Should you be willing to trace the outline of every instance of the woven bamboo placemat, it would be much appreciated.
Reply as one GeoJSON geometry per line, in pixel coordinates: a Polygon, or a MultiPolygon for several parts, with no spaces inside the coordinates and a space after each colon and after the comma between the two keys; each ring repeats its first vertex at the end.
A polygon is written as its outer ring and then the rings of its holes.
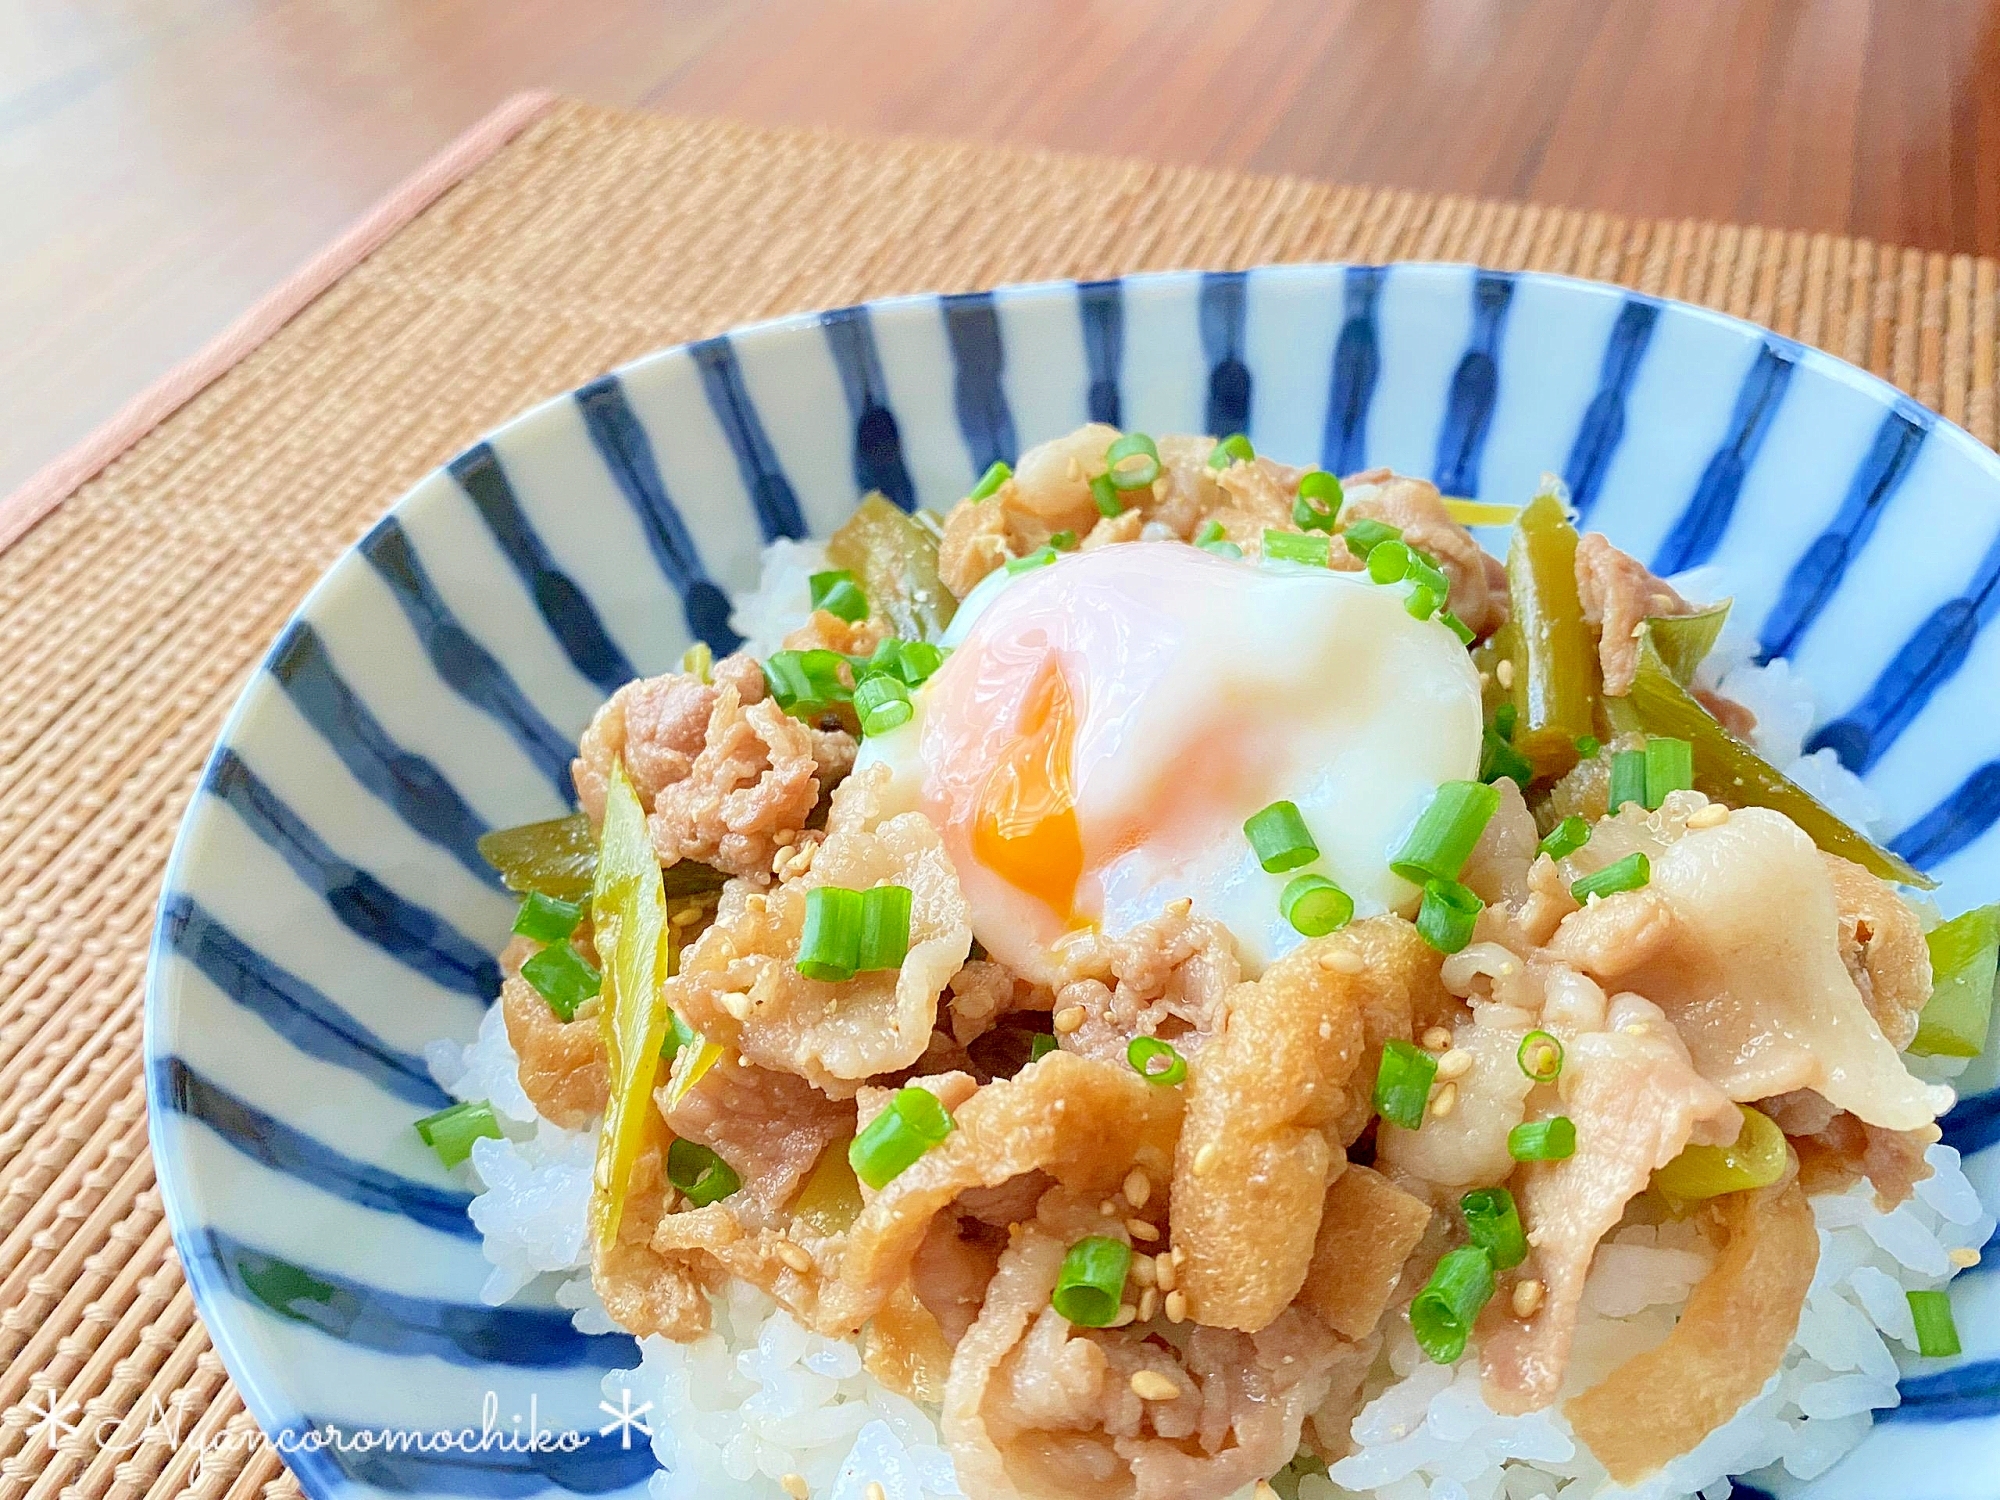
{"type": "Polygon", "coordinates": [[[294,1486],[255,1431],[200,1327],[169,1242],[146,1148],[139,1049],[144,961],[164,857],[221,719],[288,612],[333,559],[418,477],[512,413],[646,351],[751,319],[904,291],[975,289],[1006,281],[1309,259],[1437,259],[1556,270],[1710,304],[1864,364],[1994,444],[2000,329],[2000,262],[1928,255],[1838,238],[1708,224],[1636,222],[1603,215],[990,149],[761,131],[564,105],[544,114],[278,327],[246,333],[226,374],[185,381],[159,409],[182,403],[0,555],[0,1358],[0,1500],[43,1495],[244,1497],[294,1486]],[[40,1416],[51,1402],[102,1426],[49,1444],[40,1416]]]}

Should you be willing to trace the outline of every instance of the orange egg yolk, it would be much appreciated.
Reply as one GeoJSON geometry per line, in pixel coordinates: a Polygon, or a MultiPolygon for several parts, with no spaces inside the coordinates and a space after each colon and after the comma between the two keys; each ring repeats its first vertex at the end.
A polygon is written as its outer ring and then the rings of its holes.
{"type": "Polygon", "coordinates": [[[973,852],[982,865],[1018,889],[1042,902],[1066,922],[1071,918],[1084,860],[1072,774],[1072,748],[1077,719],[1076,703],[1058,660],[1050,657],[1026,700],[1015,733],[986,779],[979,796],[973,830],[973,852]]]}

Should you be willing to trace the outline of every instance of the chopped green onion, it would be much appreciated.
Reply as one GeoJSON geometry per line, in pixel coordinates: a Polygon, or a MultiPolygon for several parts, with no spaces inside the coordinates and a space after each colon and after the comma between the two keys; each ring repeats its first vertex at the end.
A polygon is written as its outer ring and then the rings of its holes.
{"type": "Polygon", "coordinates": [[[1428,1282],[1411,1303],[1409,1317],[1412,1331],[1425,1356],[1436,1364],[1453,1364],[1463,1355],[1477,1316],[1495,1291],[1495,1267],[1487,1249],[1468,1245],[1445,1253],[1428,1282]]]}
{"type": "Polygon", "coordinates": [[[1571,893],[1578,902],[1587,902],[1591,896],[1605,896],[1640,889],[1650,881],[1650,861],[1644,851],[1635,851],[1594,873],[1581,877],[1572,883],[1571,893]]]}
{"type": "Polygon", "coordinates": [[[994,461],[967,496],[969,500],[976,503],[994,495],[1012,476],[1011,466],[1002,461],[994,461]]]}
{"type": "Polygon", "coordinates": [[[503,1135],[491,1104],[485,1101],[459,1103],[417,1120],[414,1128],[425,1144],[431,1147],[445,1168],[455,1167],[469,1158],[473,1143],[480,1138],[501,1139],[503,1135]]]}
{"type": "Polygon", "coordinates": [[[1049,545],[1060,551],[1072,551],[1077,549],[1079,541],[1075,530],[1066,529],[1052,534],[1049,539],[1049,545]]]}
{"type": "Polygon", "coordinates": [[[953,1129],[953,1121],[935,1095],[915,1086],[898,1089],[884,1108],[856,1136],[848,1148],[849,1161],[859,1179],[877,1191],[936,1146],[943,1142],[953,1129]]]}
{"type": "Polygon", "coordinates": [[[1205,546],[1225,538],[1225,529],[1219,520],[1209,519],[1197,531],[1193,539],[1196,546],[1205,546]]]}
{"type": "Polygon", "coordinates": [[[850,623],[862,621],[868,617],[868,602],[853,574],[843,569],[812,574],[809,578],[811,605],[814,610],[825,610],[850,623]]]}
{"type": "Polygon", "coordinates": [[[670,1009],[668,1013],[668,1024],[659,1055],[662,1060],[670,1063],[682,1047],[692,1044],[699,1044],[703,1039],[700,1034],[692,1028],[678,1012],[670,1009]]]}
{"type": "Polygon", "coordinates": [[[856,972],[899,969],[908,953],[913,897],[909,887],[898,885],[879,885],[861,893],[860,933],[856,972]]]}
{"type": "Polygon", "coordinates": [[[1535,1029],[1528,1032],[1517,1049],[1517,1062],[1523,1074],[1538,1084],[1552,1084],[1560,1076],[1564,1059],[1564,1050],[1560,1040],[1546,1030],[1535,1029]]]}
{"type": "Polygon", "coordinates": [[[1024,556],[1008,560],[1004,565],[1007,573],[1011,576],[1018,575],[1054,563],[1059,555],[1053,546],[1045,545],[1024,556]]]}
{"type": "Polygon", "coordinates": [[[1383,540],[1374,545],[1367,554],[1367,571],[1372,582],[1385,585],[1402,581],[1408,575],[1414,558],[1410,548],[1400,540],[1383,540]]]}
{"type": "Polygon", "coordinates": [[[1602,747],[1601,743],[1595,735],[1581,735],[1574,740],[1574,747],[1579,758],[1587,760],[1595,758],[1601,751],[1602,747]]]}
{"type": "Polygon", "coordinates": [[[1449,580],[1430,555],[1419,548],[1411,547],[1409,563],[1405,575],[1406,579],[1436,595],[1440,601],[1449,594],[1449,580]]]}
{"type": "Polygon", "coordinates": [[[1149,1082],[1164,1086],[1175,1086],[1185,1081],[1188,1070],[1184,1057],[1171,1045],[1155,1037],[1143,1035],[1135,1037],[1127,1046],[1128,1063],[1149,1082]]]}
{"type": "Polygon", "coordinates": [[[1293,522],[1302,530],[1313,530],[1331,533],[1336,529],[1338,511],[1343,501],[1342,487],[1337,476],[1320,470],[1311,470],[1301,477],[1292,511],[1293,522]]]}
{"type": "Polygon", "coordinates": [[[1478,917],[1484,906],[1483,901],[1468,888],[1454,880],[1433,879],[1424,882],[1424,893],[1415,924],[1420,937],[1438,952],[1449,954],[1459,952],[1470,942],[1478,917]]]}
{"type": "Polygon", "coordinates": [[[1373,1106],[1381,1118],[1404,1129],[1415,1130],[1422,1126],[1438,1066],[1436,1057],[1407,1041],[1393,1038],[1384,1044],[1373,1089],[1373,1106]]]}
{"type": "Polygon", "coordinates": [[[1503,779],[1513,779],[1525,792],[1534,779],[1534,768],[1529,760],[1495,729],[1487,728],[1482,734],[1479,780],[1488,785],[1503,779]]]}
{"type": "Polygon", "coordinates": [[[1556,860],[1565,858],[1581,849],[1589,841],[1591,830],[1588,821],[1580,815],[1571,814],[1562,819],[1538,844],[1538,850],[1556,860]]]}
{"type": "Polygon", "coordinates": [[[909,721],[914,713],[908,688],[900,678],[885,672],[866,677],[855,687],[853,700],[863,736],[873,736],[885,733],[909,721]]]}
{"type": "Polygon", "coordinates": [[[2000,904],[1967,911],[1935,928],[1926,936],[1934,979],[1931,994],[1920,1014],[1920,1029],[1908,1050],[1915,1054],[1973,1058],[1985,1049],[1995,995],[1996,968],[2000,966],[2000,904]]]}
{"type": "Polygon", "coordinates": [[[713,1150],[689,1140],[677,1138],[668,1146],[667,1175],[671,1184],[682,1192],[693,1206],[701,1208],[725,1198],[739,1190],[741,1183],[738,1174],[713,1150]]]}
{"type": "Polygon", "coordinates": [[[1059,1049],[1058,1039],[1051,1033],[1035,1033],[1030,1042],[1030,1062],[1038,1061],[1049,1053],[1059,1049]]]}
{"type": "Polygon", "coordinates": [[[1447,609],[1440,611],[1438,619],[1457,636],[1461,643],[1469,648],[1477,639],[1476,633],[1451,610],[1447,609]]]}
{"type": "Polygon", "coordinates": [[[828,982],[842,982],[852,978],[859,968],[864,903],[860,892],[827,886],[811,888],[806,894],[804,929],[795,968],[805,977],[828,982]]]}
{"type": "Polygon", "coordinates": [[[1616,752],[1612,756],[1608,802],[1609,811],[1615,813],[1628,803],[1638,803],[1644,806],[1646,789],[1646,756],[1643,748],[1616,752]]]}
{"type": "Polygon", "coordinates": [[[1117,488],[1108,474],[1101,474],[1091,480],[1090,486],[1094,504],[1101,515],[1107,518],[1114,518],[1123,513],[1126,508],[1117,488]]]}
{"type": "Polygon", "coordinates": [[[922,684],[938,669],[947,654],[941,647],[929,642],[906,640],[893,636],[884,639],[868,658],[848,658],[858,683],[870,677],[887,674],[898,678],[906,685],[913,688],[922,684]]]}
{"type": "Polygon", "coordinates": [[[1456,880],[1500,802],[1496,789],[1479,781],[1452,781],[1441,784],[1389,865],[1397,876],[1419,885],[1429,878],[1456,880]]]}
{"type": "Polygon", "coordinates": [[[1459,1202],[1472,1245],[1486,1251],[1497,1269],[1510,1269],[1525,1261],[1529,1247],[1516,1204],[1510,1192],[1505,1187],[1489,1187],[1466,1193],[1459,1202]]]}
{"type": "Polygon", "coordinates": [[[1123,492],[1149,487],[1159,476],[1161,469],[1158,450],[1152,438],[1144,433],[1132,432],[1111,443],[1106,453],[1106,476],[1115,488],[1123,492]],[[1128,463],[1136,458],[1137,464],[1128,463]]]}
{"type": "Polygon", "coordinates": [[[1126,1242],[1106,1236],[1089,1236],[1073,1244],[1065,1256],[1050,1301],[1055,1311],[1072,1325],[1084,1327],[1107,1327],[1117,1318],[1133,1251],[1126,1242]]]}
{"type": "Polygon", "coordinates": [[[1428,620],[1435,616],[1446,597],[1444,593],[1423,582],[1413,587],[1405,599],[1405,610],[1415,619],[1428,620]]]}
{"type": "Polygon", "coordinates": [[[1644,748],[1645,766],[1645,805],[1650,810],[1659,808],[1668,794],[1674,791],[1691,789],[1694,781],[1692,744],[1687,740],[1655,735],[1647,740],[1644,748]]]}
{"type": "Polygon", "coordinates": [[[1262,556],[1268,560],[1286,561],[1322,567],[1330,565],[1331,543],[1327,536],[1266,529],[1262,535],[1262,556]]]}
{"type": "Polygon", "coordinates": [[[1272,803],[1253,815],[1244,825],[1244,831],[1264,870],[1269,873],[1282,873],[1308,864],[1318,857],[1319,850],[1296,804],[1287,799],[1272,803]]]}
{"type": "Polygon", "coordinates": [[[520,974],[548,1003],[552,1011],[564,1022],[572,1020],[583,1002],[600,993],[602,982],[600,971],[585,960],[565,941],[541,949],[522,964],[520,974]]]}
{"type": "Polygon", "coordinates": [[[1495,709],[1493,717],[1493,728],[1502,738],[1511,742],[1518,726],[1518,708],[1511,700],[1502,703],[1495,709]]]}
{"type": "Polygon", "coordinates": [[[1948,1357],[1961,1353],[1961,1342],[1956,1328],[1948,1295],[1944,1290],[1908,1290],[1906,1294],[1915,1327],[1920,1355],[1929,1358],[1948,1357]]]}
{"type": "Polygon", "coordinates": [[[809,721],[817,719],[834,706],[850,702],[853,691],[840,679],[839,668],[848,661],[841,653],[816,648],[807,651],[783,650],[771,654],[762,665],[772,698],[781,710],[794,717],[809,721]]]}
{"type": "Polygon", "coordinates": [[[1350,553],[1358,559],[1367,559],[1375,547],[1383,543],[1400,539],[1402,533],[1401,528],[1369,518],[1361,518],[1347,524],[1341,533],[1350,553]]]}
{"type": "Polygon", "coordinates": [[[520,909],[512,929],[514,933],[545,944],[562,942],[571,936],[581,919],[583,909],[581,905],[557,899],[538,892],[531,892],[520,909]]]}
{"type": "Polygon", "coordinates": [[[1252,462],[1256,456],[1253,446],[1244,434],[1238,433],[1224,438],[1216,443],[1207,460],[1207,467],[1219,471],[1229,467],[1232,462],[1252,462]]]}
{"type": "Polygon", "coordinates": [[[1507,1140],[1509,1153],[1516,1161],[1549,1161],[1566,1159],[1574,1154],[1576,1143],[1575,1126],[1568,1116],[1557,1116],[1544,1120],[1524,1122],[1510,1130],[1507,1140]]]}
{"type": "Polygon", "coordinates": [[[1330,879],[1314,874],[1303,874],[1294,878],[1281,893],[1279,902],[1282,915],[1295,930],[1307,937],[1323,936],[1345,925],[1352,918],[1354,907],[1351,897],[1330,879]]]}

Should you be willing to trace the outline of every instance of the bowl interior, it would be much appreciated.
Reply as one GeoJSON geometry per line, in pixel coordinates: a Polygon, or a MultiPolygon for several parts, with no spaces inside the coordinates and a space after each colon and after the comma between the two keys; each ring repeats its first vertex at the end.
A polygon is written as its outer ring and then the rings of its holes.
{"type": "MultiPolygon", "coordinates": [[[[1344,472],[1385,464],[1482,500],[1524,500],[1545,470],[1563,476],[1588,524],[1666,573],[1712,564],[1766,654],[1787,656],[1818,690],[1813,736],[1868,782],[1895,848],[1942,878],[1947,912],[2000,892],[2000,633],[1983,628],[2000,603],[2000,459],[1966,434],[1852,367],[1746,323],[1591,283],[1457,267],[1406,265],[1173,274],[905,299],[779,322],[654,355],[526,413],[420,483],[329,573],[285,631],[233,714],[188,815],[167,879],[148,993],[147,1061],[155,1155],[175,1239],[223,1356],[265,1429],[471,1430],[447,1448],[323,1443],[286,1455],[310,1492],[599,1493],[643,1484],[654,1463],[597,1408],[601,1373],[637,1359],[631,1339],[580,1336],[546,1299],[490,1309],[466,1195],[408,1127],[446,1102],[421,1061],[427,1040],[471,1036],[498,986],[494,961],[514,908],[474,850],[481,832],[568,810],[570,745],[600,700],[629,676],[670,669],[693,636],[730,647],[727,593],[751,583],[768,539],[830,532],[865,491],[946,509],[991,462],[1090,419],[1156,431],[1247,432],[1259,451],[1344,472]],[[583,1434],[529,1452],[534,1428],[583,1434]]],[[[1954,1285],[1967,1354],[1956,1368],[1905,1381],[1903,1404],[1811,1494],[1980,1495],[2000,1418],[2000,1302],[1976,1271],[1954,1285]]],[[[1946,1135],[1971,1156],[2000,1134],[1998,1096],[1966,1099],[1946,1135]]],[[[1991,1152],[1969,1168],[1989,1200],[1999,1186],[1991,1152]]]]}

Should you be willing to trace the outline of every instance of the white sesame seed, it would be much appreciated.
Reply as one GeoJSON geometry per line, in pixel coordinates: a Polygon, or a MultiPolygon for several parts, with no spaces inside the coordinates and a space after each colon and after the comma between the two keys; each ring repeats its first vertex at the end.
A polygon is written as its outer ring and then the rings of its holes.
{"type": "Polygon", "coordinates": [[[1267,1480],[1259,1480],[1253,1492],[1253,1500],[1279,1500],[1278,1493],[1267,1480]]]}
{"type": "Polygon", "coordinates": [[[1515,677],[1515,669],[1513,661],[1507,658],[1502,658],[1496,665],[1494,669],[1496,682],[1503,688],[1509,689],[1513,686],[1515,677]]]}
{"type": "Polygon", "coordinates": [[[1180,1386],[1170,1378],[1155,1370],[1144,1369],[1134,1372],[1130,1379],[1130,1388],[1142,1400],[1160,1402],[1178,1399],[1181,1394],[1180,1386]]]}
{"type": "Polygon", "coordinates": [[[1362,973],[1365,968],[1365,961],[1352,947],[1343,943],[1320,953],[1317,960],[1320,966],[1330,971],[1351,975],[1362,973]]]}
{"type": "Polygon", "coordinates": [[[1689,829],[1702,830],[1719,827],[1727,823],[1731,812],[1725,805],[1718,803],[1710,803],[1689,815],[1685,823],[1689,829]]]}
{"type": "Polygon", "coordinates": [[[1159,1237],[1159,1231],[1154,1225],[1142,1219],[1134,1217],[1125,1220],[1125,1227],[1134,1240],[1145,1242],[1156,1241],[1159,1237]]]}
{"type": "Polygon", "coordinates": [[[1151,1256],[1141,1252],[1132,1259],[1129,1272],[1131,1279],[1143,1289],[1151,1289],[1156,1285],[1157,1277],[1155,1262],[1151,1256]]]}
{"type": "Polygon", "coordinates": [[[1452,1041],[1451,1033],[1442,1026],[1432,1026],[1423,1033],[1421,1041],[1424,1048],[1434,1051],[1441,1051],[1449,1047],[1452,1041]]]}
{"type": "Polygon", "coordinates": [[[1157,1289],[1152,1287],[1143,1288],[1138,1306],[1138,1322],[1150,1321],[1158,1312],[1161,1298],[1157,1289]]]}
{"type": "Polygon", "coordinates": [[[1084,1023],[1087,1015],[1081,1005],[1072,1005],[1056,1012],[1052,1020],[1053,1030],[1061,1036],[1076,1032],[1084,1023]]]}
{"type": "Polygon", "coordinates": [[[1151,1196],[1151,1181],[1143,1170],[1135,1168],[1125,1178],[1122,1190],[1127,1201],[1135,1209],[1143,1208],[1151,1196]]]}
{"type": "Polygon", "coordinates": [[[871,1481],[864,1492],[865,1500],[887,1500],[886,1490],[879,1481],[871,1481]]]}
{"type": "Polygon", "coordinates": [[[1473,1054],[1466,1049],[1454,1047],[1447,1051],[1439,1058],[1436,1075],[1439,1080],[1448,1081],[1458,1079],[1471,1071],[1475,1061],[1473,1054]]]}
{"type": "Polygon", "coordinates": [[[779,1241],[775,1252],[779,1260],[796,1273],[805,1274],[813,1269],[812,1257],[801,1247],[790,1241],[779,1241]]]}
{"type": "Polygon", "coordinates": [[[1948,1252],[1948,1258],[1954,1266],[1965,1269],[1978,1265],[1981,1259],[1980,1250],[1968,1247],[1956,1247],[1948,1252]]]}
{"type": "Polygon", "coordinates": [[[1125,1327],[1137,1320],[1137,1307],[1129,1303],[1122,1303],[1115,1316],[1107,1326],[1113,1328],[1125,1327]]]}
{"type": "Polygon", "coordinates": [[[1447,1082],[1438,1089],[1430,1104],[1429,1112],[1432,1117],[1438,1119],[1446,1118],[1455,1110],[1458,1094],[1458,1089],[1455,1083],[1447,1082]]]}
{"type": "Polygon", "coordinates": [[[1531,1318],[1542,1304],[1545,1293],[1545,1285],[1540,1279],[1529,1278],[1517,1282],[1511,1294],[1511,1306],[1516,1317],[1524,1319],[1531,1318]]]}
{"type": "Polygon", "coordinates": [[[1153,1258],[1155,1281],[1163,1292],[1170,1293],[1176,1289],[1178,1268],[1171,1253],[1163,1251],[1153,1258]]]}
{"type": "Polygon", "coordinates": [[[810,1493],[809,1484],[802,1475],[795,1473],[787,1473],[780,1480],[780,1486],[792,1500],[808,1500],[810,1493]]]}
{"type": "Polygon", "coordinates": [[[1164,1312],[1169,1322],[1177,1325],[1187,1320],[1189,1310],[1185,1291],[1175,1290],[1168,1293],[1164,1299],[1164,1312]]]}
{"type": "Polygon", "coordinates": [[[1205,1175],[1214,1165],[1218,1155],[1218,1148],[1211,1142],[1201,1146],[1193,1159],[1192,1170],[1196,1176],[1205,1175]]]}

